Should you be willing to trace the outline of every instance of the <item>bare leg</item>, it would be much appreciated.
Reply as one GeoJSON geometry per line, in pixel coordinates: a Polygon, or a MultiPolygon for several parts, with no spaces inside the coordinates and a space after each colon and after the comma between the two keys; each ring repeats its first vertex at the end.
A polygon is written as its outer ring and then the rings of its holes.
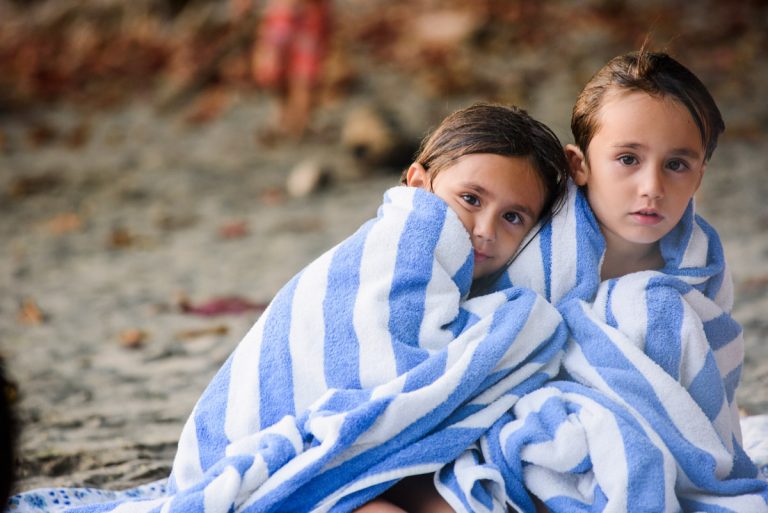
{"type": "Polygon", "coordinates": [[[408,477],[402,480],[384,494],[382,498],[401,508],[409,513],[454,513],[454,511],[436,490],[433,481],[433,474],[408,477]]]}
{"type": "Polygon", "coordinates": [[[290,83],[284,107],[285,117],[285,127],[290,136],[296,139],[300,139],[303,136],[309,122],[313,99],[312,86],[308,81],[300,78],[296,78],[290,83]]]}
{"type": "Polygon", "coordinates": [[[353,511],[353,513],[408,513],[402,509],[384,500],[378,499],[372,501],[353,511]]]}
{"type": "Polygon", "coordinates": [[[546,507],[544,503],[537,497],[532,495],[533,500],[536,507],[536,513],[549,513],[550,510],[546,507]]]}

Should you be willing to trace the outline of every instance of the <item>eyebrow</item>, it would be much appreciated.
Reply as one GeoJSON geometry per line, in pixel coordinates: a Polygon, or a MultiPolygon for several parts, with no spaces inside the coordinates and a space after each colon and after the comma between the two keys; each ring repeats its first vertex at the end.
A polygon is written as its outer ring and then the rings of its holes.
{"type": "MultiPolygon", "coordinates": [[[[676,148],[671,151],[672,154],[696,159],[701,158],[702,154],[694,149],[684,147],[682,148],[676,148]]],[[[622,148],[638,150],[639,149],[645,149],[647,146],[637,143],[629,143],[618,143],[613,146],[616,148],[622,148]]]]}
{"type": "Polygon", "coordinates": [[[697,159],[702,157],[701,153],[691,149],[687,148],[679,148],[677,149],[673,149],[672,152],[674,155],[685,156],[691,158],[697,159]]]}
{"type": "MultiPolygon", "coordinates": [[[[480,195],[491,196],[495,195],[483,187],[475,183],[471,182],[466,182],[461,184],[468,189],[472,190],[480,195]]],[[[533,219],[537,219],[530,207],[523,204],[515,203],[509,206],[513,210],[519,211],[525,214],[533,219]]]]}

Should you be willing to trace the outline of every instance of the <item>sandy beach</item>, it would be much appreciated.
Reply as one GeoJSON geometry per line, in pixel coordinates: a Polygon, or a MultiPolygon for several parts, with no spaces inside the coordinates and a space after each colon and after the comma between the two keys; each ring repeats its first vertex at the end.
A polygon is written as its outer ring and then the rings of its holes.
{"type": "MultiPolygon", "coordinates": [[[[19,393],[16,404],[22,423],[19,491],[41,486],[92,486],[121,489],[168,476],[181,427],[206,384],[276,292],[298,270],[373,216],[385,189],[398,183],[398,169],[383,167],[359,170],[340,136],[347,116],[358,106],[371,103],[386,108],[398,122],[401,138],[412,143],[445,114],[474,101],[488,99],[520,103],[569,143],[570,110],[581,85],[609,56],[633,48],[602,25],[590,33],[561,20],[562,37],[515,44],[493,39],[466,64],[473,76],[499,80],[492,96],[477,87],[436,88],[433,77],[385,62],[364,45],[348,49],[347,66],[355,71],[356,85],[338,96],[324,98],[314,118],[312,134],[302,141],[264,145],[257,137],[270,113],[270,96],[254,88],[231,87],[217,90],[223,99],[210,119],[194,121],[202,103],[192,100],[169,112],[158,108],[159,90],[133,95],[109,109],[58,102],[0,111],[0,348],[19,393]],[[298,165],[308,162],[328,170],[331,183],[305,196],[292,196],[286,189],[286,179],[298,165]]],[[[767,16],[765,9],[747,13],[744,28],[712,43],[678,37],[676,54],[702,76],[720,103],[728,128],[709,166],[697,199],[697,210],[720,231],[736,287],[734,317],[743,325],[747,351],[738,399],[746,414],[768,413],[768,185],[765,166],[768,144],[768,58],[764,55],[767,16]]],[[[700,11],[677,33],[713,31],[700,11]]],[[[340,11],[338,23],[348,23],[361,9],[340,11]]]]}

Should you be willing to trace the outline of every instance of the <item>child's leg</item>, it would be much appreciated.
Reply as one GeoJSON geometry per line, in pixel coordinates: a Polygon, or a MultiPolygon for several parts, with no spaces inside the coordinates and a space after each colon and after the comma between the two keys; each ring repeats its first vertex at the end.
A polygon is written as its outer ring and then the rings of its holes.
{"type": "Polygon", "coordinates": [[[454,513],[454,511],[436,490],[433,481],[434,474],[407,477],[400,481],[377,500],[396,508],[392,510],[381,510],[385,513],[400,511],[405,511],[409,513],[454,513]]]}
{"type": "Polygon", "coordinates": [[[550,511],[542,501],[535,496],[532,496],[536,509],[536,513],[549,513],[550,511]]]}
{"type": "MultiPolygon", "coordinates": [[[[432,481],[432,475],[421,475],[405,478],[378,498],[353,511],[353,513],[455,513],[450,506],[438,493],[432,481]]],[[[536,513],[546,513],[550,511],[538,497],[532,495],[536,513]]]]}
{"type": "Polygon", "coordinates": [[[378,499],[372,501],[353,511],[353,513],[408,513],[402,509],[384,500],[378,499]]]}
{"type": "Polygon", "coordinates": [[[409,509],[404,509],[399,506],[380,498],[370,502],[353,511],[353,513],[454,513],[454,510],[450,507],[446,501],[435,492],[434,496],[425,501],[423,497],[418,497],[416,503],[408,505],[409,509]]]}
{"type": "Polygon", "coordinates": [[[287,133],[294,138],[299,139],[303,136],[309,122],[310,112],[312,109],[312,87],[310,83],[300,77],[293,77],[286,97],[283,103],[283,123],[287,133]]]}

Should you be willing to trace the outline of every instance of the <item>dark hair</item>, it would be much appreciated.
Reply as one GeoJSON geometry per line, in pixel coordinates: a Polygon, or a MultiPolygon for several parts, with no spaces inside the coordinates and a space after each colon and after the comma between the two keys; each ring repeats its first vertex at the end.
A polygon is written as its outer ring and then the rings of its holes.
{"type": "MultiPolygon", "coordinates": [[[[534,119],[524,110],[514,106],[485,103],[477,103],[467,108],[454,112],[444,119],[436,129],[423,140],[414,160],[423,166],[432,182],[437,174],[463,156],[471,154],[492,154],[511,157],[528,157],[537,172],[546,191],[541,217],[545,217],[561,205],[565,192],[568,166],[562,145],[556,135],[544,124],[534,119]]],[[[406,183],[407,169],[401,177],[401,182],[406,183]]]]}
{"type": "Polygon", "coordinates": [[[15,480],[15,461],[16,451],[17,423],[12,406],[16,392],[12,383],[6,379],[4,360],[0,356],[0,507],[4,507],[7,502],[15,480]]]}
{"type": "Polygon", "coordinates": [[[585,86],[578,98],[572,111],[571,128],[575,142],[586,157],[588,147],[598,128],[598,114],[606,93],[612,90],[637,91],[660,97],[670,97],[685,106],[690,113],[699,130],[705,151],[705,162],[710,159],[717,145],[718,136],[726,129],[721,114],[714,100],[705,86],[692,72],[667,54],[640,50],[615,57],[596,73],[585,86]]]}

